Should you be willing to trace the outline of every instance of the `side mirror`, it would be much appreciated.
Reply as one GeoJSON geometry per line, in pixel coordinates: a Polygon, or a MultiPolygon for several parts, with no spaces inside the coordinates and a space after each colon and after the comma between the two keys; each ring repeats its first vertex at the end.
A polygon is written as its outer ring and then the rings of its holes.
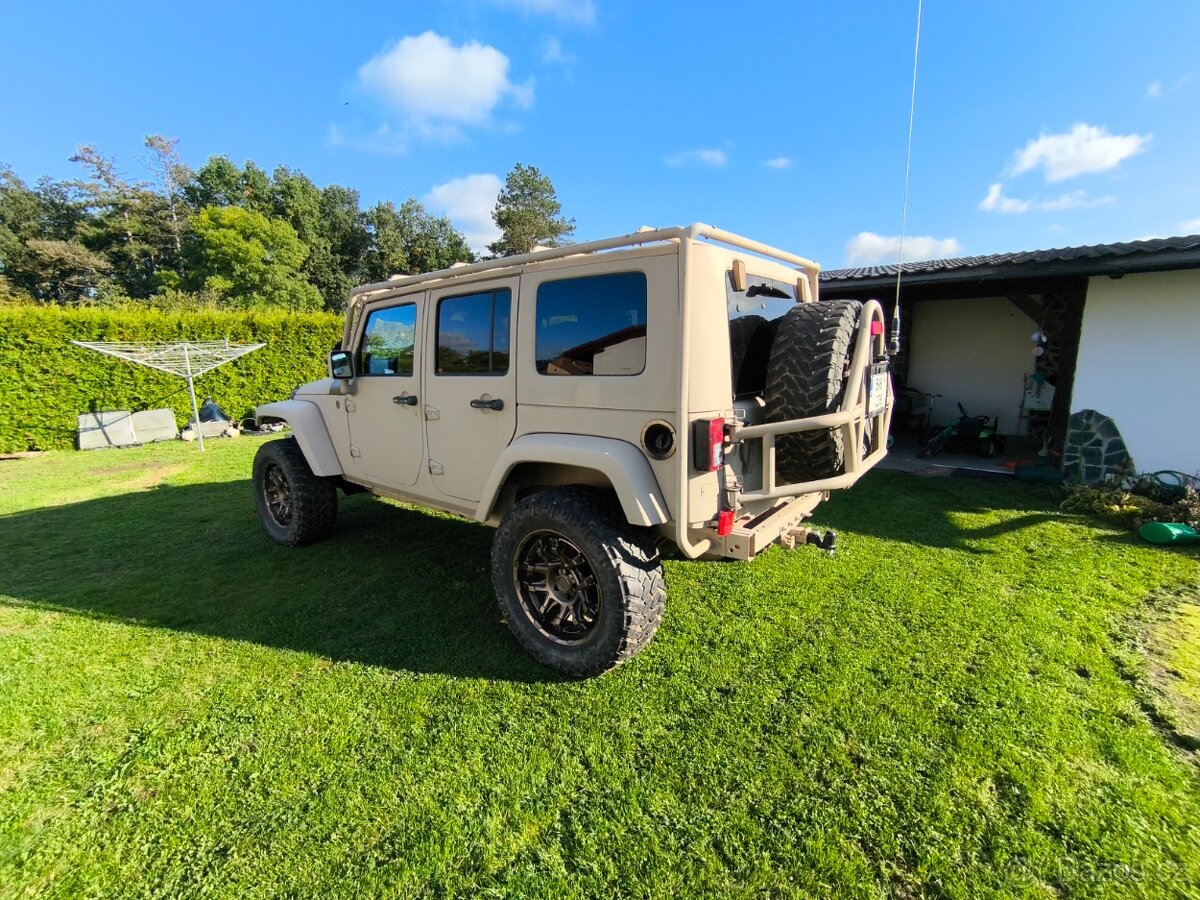
{"type": "Polygon", "coordinates": [[[353,364],[353,356],[349,351],[339,350],[335,350],[329,354],[329,370],[331,378],[340,379],[350,379],[354,377],[353,364]]]}

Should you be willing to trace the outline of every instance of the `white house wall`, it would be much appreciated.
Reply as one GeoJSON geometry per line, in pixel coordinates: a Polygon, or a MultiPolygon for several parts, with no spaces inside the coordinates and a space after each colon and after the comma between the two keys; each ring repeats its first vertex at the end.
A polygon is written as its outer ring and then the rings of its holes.
{"type": "Polygon", "coordinates": [[[1004,297],[963,300],[929,300],[916,302],[912,317],[911,358],[908,380],[909,387],[926,392],[943,394],[943,398],[936,401],[934,418],[939,425],[958,415],[955,403],[961,402],[971,415],[999,416],[1000,431],[1015,433],[1025,375],[1034,370],[1031,336],[1038,326],[1004,297]]]}
{"type": "Polygon", "coordinates": [[[1200,470],[1200,270],[1128,275],[1120,279],[1091,277],[1084,310],[1079,354],[1071,410],[1094,409],[1114,419],[1138,471],[1148,472],[1167,469],[1195,473],[1200,470]]]}

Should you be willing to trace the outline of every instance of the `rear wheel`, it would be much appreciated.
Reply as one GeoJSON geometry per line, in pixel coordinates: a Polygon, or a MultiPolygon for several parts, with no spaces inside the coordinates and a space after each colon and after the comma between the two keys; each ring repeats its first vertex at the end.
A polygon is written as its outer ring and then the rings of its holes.
{"type": "MultiPolygon", "coordinates": [[[[859,301],[830,301],[796,304],[779,322],[771,353],[767,376],[765,418],[768,423],[814,416],[836,411],[843,398],[853,339],[861,308],[859,301]]],[[[776,439],[776,466],[781,480],[794,483],[831,477],[843,471],[845,450],[841,428],[780,435],[776,439]]]]}
{"type": "Polygon", "coordinates": [[[331,532],[336,521],[337,507],[337,490],[332,480],[314,475],[294,437],[267,442],[258,449],[253,466],[253,478],[257,506],[267,532],[277,543],[294,546],[313,542],[324,538],[331,532]]]}
{"type": "Polygon", "coordinates": [[[495,535],[492,552],[492,576],[501,612],[516,639],[535,659],[569,676],[584,677],[598,675],[628,660],[650,641],[660,622],[666,602],[661,561],[651,538],[621,521],[597,493],[579,487],[543,490],[518,502],[505,515],[495,535]]]}

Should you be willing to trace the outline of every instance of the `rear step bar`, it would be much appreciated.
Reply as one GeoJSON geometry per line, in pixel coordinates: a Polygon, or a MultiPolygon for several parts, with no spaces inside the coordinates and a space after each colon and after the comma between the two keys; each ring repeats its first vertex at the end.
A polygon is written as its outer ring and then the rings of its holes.
{"type": "Polygon", "coordinates": [[[873,363],[887,359],[883,308],[877,300],[868,300],[863,304],[858,323],[853,354],[842,403],[839,411],[811,417],[756,425],[732,424],[728,438],[732,445],[751,440],[762,440],[763,486],[760,490],[738,492],[735,499],[741,504],[829,491],[849,487],[886,455],[886,445],[894,400],[894,390],[889,377],[886,384],[886,397],[882,411],[872,416],[868,414],[867,371],[873,363]],[[778,484],[776,480],[776,439],[778,435],[826,429],[842,428],[844,455],[844,472],[836,476],[799,483],[778,484]],[[871,451],[864,456],[863,449],[869,440],[871,451]],[[872,326],[876,321],[879,325],[872,335],[872,326]]]}

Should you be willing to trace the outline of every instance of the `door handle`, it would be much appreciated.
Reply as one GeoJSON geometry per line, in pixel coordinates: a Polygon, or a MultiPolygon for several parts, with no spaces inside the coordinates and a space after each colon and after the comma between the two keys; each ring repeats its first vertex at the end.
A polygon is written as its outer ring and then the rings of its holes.
{"type": "Polygon", "coordinates": [[[470,401],[470,407],[478,409],[490,409],[498,412],[504,408],[504,401],[501,399],[483,400],[485,399],[475,399],[470,401]]]}
{"type": "Polygon", "coordinates": [[[400,405],[400,404],[414,406],[418,404],[418,397],[414,395],[397,395],[392,398],[393,403],[400,405]]]}

